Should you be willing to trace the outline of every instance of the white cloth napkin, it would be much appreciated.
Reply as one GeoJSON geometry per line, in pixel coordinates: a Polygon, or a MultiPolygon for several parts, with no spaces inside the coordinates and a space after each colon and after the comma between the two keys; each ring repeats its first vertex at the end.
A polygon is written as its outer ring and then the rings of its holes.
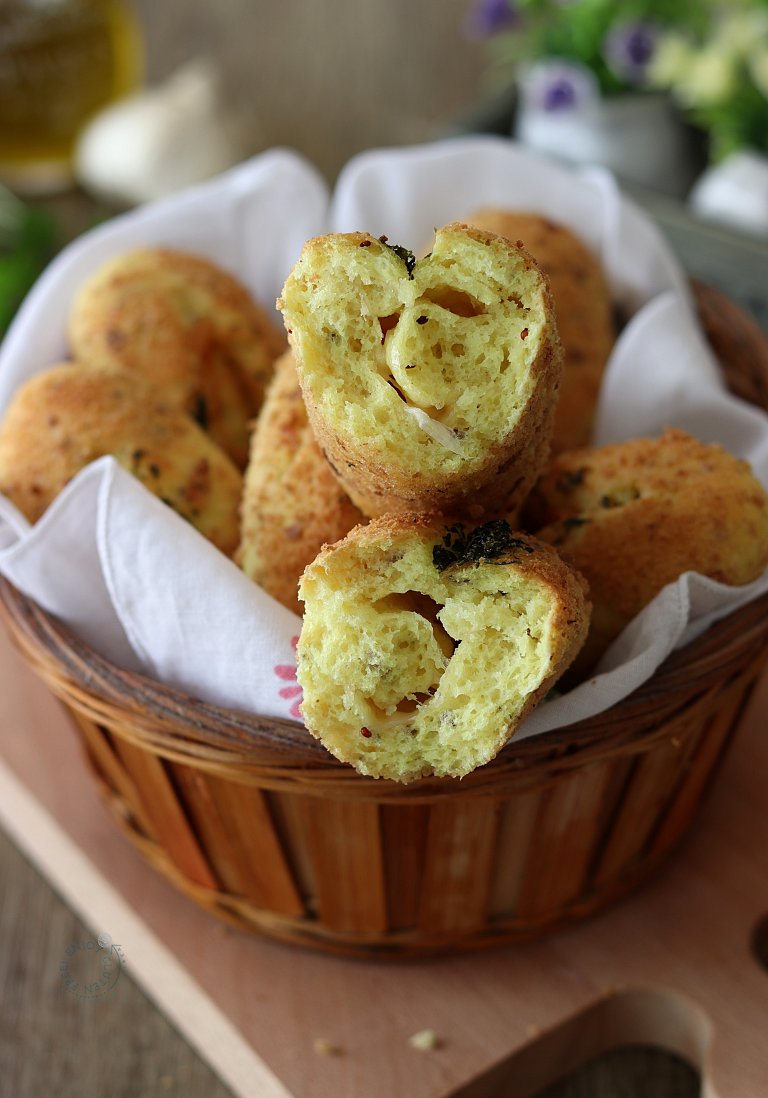
{"type": "MultiPolygon", "coordinates": [[[[109,257],[142,245],[164,245],[203,253],[242,279],[265,305],[271,306],[306,238],[328,231],[366,230],[416,250],[429,243],[433,227],[461,218],[484,203],[534,210],[573,227],[601,257],[616,301],[633,316],[615,347],[604,385],[595,439],[600,443],[658,432],[667,424],[682,427],[706,442],[717,441],[751,462],[759,479],[768,487],[768,416],[725,393],[715,362],[693,318],[684,278],[658,231],[617,189],[610,175],[598,170],[571,171],[501,139],[482,137],[362,154],[344,168],[332,200],[312,166],[288,150],[272,150],[213,181],[118,218],[78,239],[53,262],[26,299],[0,351],[0,416],[20,383],[66,356],[66,320],[73,295],[83,280],[109,257]]],[[[301,621],[253,584],[201,536],[107,457],[78,474],[34,528],[0,496],[0,570],[20,589],[110,659],[208,701],[269,716],[299,718],[294,649],[301,621]]],[[[686,643],[712,621],[768,589],[768,574],[748,588],[728,588],[690,573],[665,589],[608,650],[595,678],[535,711],[517,735],[522,738],[600,713],[643,682],[674,647],[686,643]]]]}

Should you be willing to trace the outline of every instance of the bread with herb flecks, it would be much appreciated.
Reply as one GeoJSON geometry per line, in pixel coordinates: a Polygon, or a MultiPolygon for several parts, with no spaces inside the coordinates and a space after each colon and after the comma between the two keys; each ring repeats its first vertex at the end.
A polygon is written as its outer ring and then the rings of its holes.
{"type": "Polygon", "coordinates": [[[268,389],[252,438],[249,464],[246,471],[241,512],[241,542],[236,559],[246,574],[289,609],[301,615],[304,609],[298,598],[298,584],[305,567],[315,558],[324,544],[338,540],[365,519],[340,486],[315,440],[309,425],[292,354],[289,350],[275,365],[275,375],[268,389]]]}
{"type": "Polygon", "coordinates": [[[261,406],[264,389],[272,374],[272,362],[285,348],[284,337],[239,281],[204,257],[166,249],[145,248],[113,258],[93,275],[77,293],[69,322],[69,336],[73,358],[88,365],[136,375],[159,389],[166,400],[174,400],[194,418],[241,469],[247,464],[249,423],[261,406]]]}
{"type": "Polygon", "coordinates": [[[548,282],[526,250],[496,235],[455,223],[437,232],[432,254],[421,260],[366,233],[330,235],[309,241],[288,278],[280,302],[315,437],[354,503],[367,515],[409,511],[436,512],[478,520],[519,507],[545,463],[562,364],[562,355],[548,282]]]}
{"type": "Polygon", "coordinates": [[[660,437],[638,439],[597,448],[582,448],[556,457],[526,504],[526,524],[538,538],[567,553],[588,580],[594,606],[590,633],[578,666],[586,673],[625,626],[668,584],[687,571],[695,571],[720,582],[739,586],[757,579],[768,564],[768,496],[747,465],[717,445],[705,445],[681,430],[668,428],[660,437]]]}
{"type": "Polygon", "coordinates": [[[492,759],[573,660],[588,630],[589,611],[584,582],[550,547],[512,531],[502,519],[469,531],[418,515],[383,516],[353,531],[342,541],[324,549],[304,573],[299,591],[306,610],[297,650],[298,678],[305,694],[301,710],[307,727],[338,758],[351,764],[362,774],[407,782],[429,774],[460,777],[492,759]]]}
{"type": "Polygon", "coordinates": [[[17,391],[0,426],[0,492],[13,502],[31,523],[35,523],[72,478],[89,463],[108,454],[229,556],[238,545],[238,509],[242,488],[242,476],[222,450],[174,403],[165,400],[137,377],[114,374],[70,363],[50,368],[31,379],[17,391]]]}

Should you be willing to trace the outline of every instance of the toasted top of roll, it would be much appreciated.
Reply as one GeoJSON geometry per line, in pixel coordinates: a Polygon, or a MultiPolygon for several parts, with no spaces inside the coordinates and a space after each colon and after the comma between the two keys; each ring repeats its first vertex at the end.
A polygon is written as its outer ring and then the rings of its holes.
{"type": "Polygon", "coordinates": [[[368,514],[408,510],[480,513],[498,508],[529,474],[535,439],[548,438],[550,417],[561,370],[561,352],[548,283],[526,251],[502,237],[456,224],[437,232],[432,254],[416,263],[410,254],[363,233],[332,235],[309,241],[287,281],[280,301],[314,433],[355,502],[368,514]]]}
{"type": "Polygon", "coordinates": [[[585,448],[557,456],[527,503],[527,522],[539,538],[565,551],[589,581],[594,607],[588,650],[595,660],[622,629],[665,586],[689,569],[726,584],[743,585],[759,577],[768,563],[768,496],[745,463],[716,445],[704,445],[683,431],[668,428],[660,438],[632,440],[599,448],[585,448]]]}
{"type": "Polygon", "coordinates": [[[348,762],[363,774],[406,782],[428,774],[462,776],[492,759],[575,656],[587,632],[589,612],[584,583],[552,549],[512,531],[504,520],[486,524],[472,533],[415,515],[386,516],[356,529],[335,546],[327,547],[304,573],[300,590],[306,612],[297,651],[298,679],[305,693],[301,710],[308,728],[338,758],[348,762]]]}
{"type": "Polygon", "coordinates": [[[75,299],[68,329],[73,357],[86,364],[137,375],[160,388],[167,399],[177,400],[242,467],[247,459],[248,421],[261,406],[264,387],[271,376],[273,360],[284,350],[284,338],[239,281],[203,257],[161,248],[144,248],[109,260],[83,285],[75,299]]]}
{"type": "Polygon", "coordinates": [[[246,471],[241,511],[241,544],[236,557],[244,572],[288,608],[300,615],[304,608],[298,599],[298,583],[304,569],[316,556],[324,544],[338,541],[353,527],[364,520],[337,481],[315,440],[309,425],[292,354],[289,350],[276,364],[274,377],[269,387],[252,437],[250,460],[246,471]]]}
{"type": "Polygon", "coordinates": [[[522,243],[549,277],[564,356],[564,366],[551,443],[554,453],[589,444],[602,375],[615,341],[615,331],[610,294],[600,262],[579,237],[568,228],[533,213],[486,207],[473,213],[467,219],[472,225],[522,243]]]}
{"type": "Polygon", "coordinates": [[[64,487],[82,468],[100,457],[110,455],[229,556],[238,545],[238,511],[243,481],[237,469],[216,445],[180,408],[163,400],[156,391],[135,377],[106,373],[77,364],[61,364],[35,376],[17,391],[0,428],[0,490],[34,524],[64,487]]]}

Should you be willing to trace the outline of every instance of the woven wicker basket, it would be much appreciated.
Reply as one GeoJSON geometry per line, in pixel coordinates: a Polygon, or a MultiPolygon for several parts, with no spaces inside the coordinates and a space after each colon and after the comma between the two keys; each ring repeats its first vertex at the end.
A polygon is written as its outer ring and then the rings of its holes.
{"type": "MultiPolygon", "coordinates": [[[[114,818],[152,864],[202,906],[239,926],[294,943],[358,955],[405,956],[486,946],[528,938],[596,911],[648,878],[683,833],[717,769],[768,652],[768,595],[720,622],[669,660],[631,697],[591,720],[506,747],[493,761],[462,780],[428,779],[406,786],[361,777],[333,758],[296,723],[244,714],[204,703],[111,665],[8,584],[0,580],[0,607],[14,639],[30,663],[71,711],[114,818]]],[[[739,308],[710,288],[695,287],[702,319],[734,392],[768,408],[768,340],[739,308]]]]}

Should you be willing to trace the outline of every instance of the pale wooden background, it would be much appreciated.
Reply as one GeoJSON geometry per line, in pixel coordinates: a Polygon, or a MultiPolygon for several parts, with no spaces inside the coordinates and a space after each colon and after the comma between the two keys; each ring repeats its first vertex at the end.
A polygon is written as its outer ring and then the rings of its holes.
{"type": "Polygon", "coordinates": [[[149,81],[161,80],[183,62],[206,55],[219,65],[227,94],[238,107],[250,106],[258,122],[266,145],[289,145],[301,151],[332,181],[350,155],[370,147],[426,141],[470,107],[478,98],[486,56],[482,45],[465,40],[461,28],[471,0],[278,0],[133,0],[145,28],[149,81]]]}

